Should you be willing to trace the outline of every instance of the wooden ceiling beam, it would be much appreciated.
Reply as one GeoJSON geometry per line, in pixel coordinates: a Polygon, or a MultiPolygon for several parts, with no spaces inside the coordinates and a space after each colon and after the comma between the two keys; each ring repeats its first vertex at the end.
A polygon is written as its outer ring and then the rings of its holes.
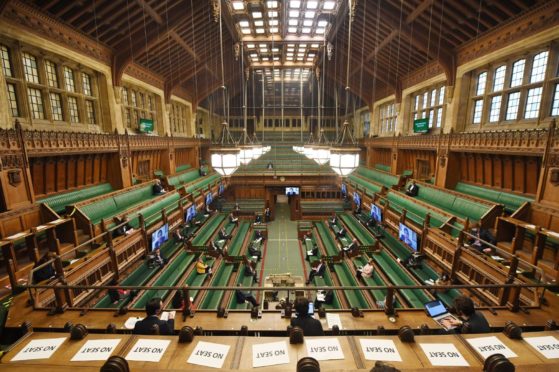
{"type": "Polygon", "coordinates": [[[375,58],[378,53],[391,42],[398,36],[399,32],[397,29],[394,29],[389,35],[385,37],[371,53],[366,57],[365,62],[367,62],[375,58]]]}
{"type": "Polygon", "coordinates": [[[136,0],[137,4],[144,10],[145,10],[148,15],[158,24],[161,25],[163,24],[163,20],[159,14],[148,4],[147,4],[145,0],[136,0]]]}
{"type": "Polygon", "coordinates": [[[406,18],[405,22],[408,24],[412,23],[415,19],[421,15],[424,11],[434,3],[434,0],[423,0],[406,18]]]}
{"type": "MultiPolygon", "coordinates": [[[[179,12],[172,12],[168,17],[165,30],[160,31],[160,27],[155,27],[155,30],[149,32],[146,37],[145,30],[139,31],[129,37],[129,40],[124,40],[114,48],[117,52],[113,59],[112,71],[113,73],[113,83],[116,87],[120,85],[123,72],[132,60],[134,54],[140,54],[147,50],[158,43],[185,20],[185,15],[179,12]],[[131,39],[132,44],[129,43],[131,39]]],[[[185,4],[186,7],[186,1],[182,0],[185,4]]],[[[190,9],[191,13],[194,10],[190,9]]]]}

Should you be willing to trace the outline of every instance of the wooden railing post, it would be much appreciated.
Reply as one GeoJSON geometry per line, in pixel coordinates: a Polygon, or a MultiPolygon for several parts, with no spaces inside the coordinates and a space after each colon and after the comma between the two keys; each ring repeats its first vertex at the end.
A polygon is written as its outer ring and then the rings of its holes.
{"type": "Polygon", "coordinates": [[[456,276],[456,273],[460,259],[460,256],[463,250],[462,245],[458,245],[454,253],[451,269],[450,276],[451,280],[455,280],[456,276]]]}
{"type": "Polygon", "coordinates": [[[385,298],[385,307],[384,311],[386,315],[394,315],[394,295],[395,297],[394,288],[390,286],[387,290],[387,294],[385,298]]]}
{"type": "Polygon", "coordinates": [[[520,308],[520,299],[521,287],[519,286],[515,286],[511,288],[511,297],[510,301],[508,305],[510,311],[513,312],[518,312],[520,308]]]}

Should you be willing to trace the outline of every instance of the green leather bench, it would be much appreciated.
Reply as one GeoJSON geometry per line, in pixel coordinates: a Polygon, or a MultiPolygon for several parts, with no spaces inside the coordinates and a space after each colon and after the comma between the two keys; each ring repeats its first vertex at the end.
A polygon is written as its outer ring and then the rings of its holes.
{"type": "MultiPolygon", "coordinates": [[[[198,274],[196,268],[193,266],[192,270],[182,285],[191,287],[202,286],[202,285],[208,276],[207,274],[198,274]]],[[[204,262],[208,265],[212,267],[215,261],[212,257],[205,257],[204,262]]],[[[189,289],[189,296],[195,299],[199,291],[197,290],[189,289]]]]}
{"type": "Polygon", "coordinates": [[[422,184],[419,188],[418,194],[415,198],[438,207],[462,219],[468,218],[474,221],[480,221],[485,214],[491,209],[491,206],[477,203],[475,201],[469,200],[433,187],[422,184]]]}
{"type": "Polygon", "coordinates": [[[229,246],[229,250],[228,254],[231,256],[239,256],[241,252],[241,247],[242,249],[244,239],[247,234],[250,227],[251,223],[247,221],[241,221],[238,229],[231,241],[229,246]]]}
{"type": "Polygon", "coordinates": [[[176,187],[182,184],[190,183],[201,177],[200,176],[199,171],[196,169],[192,169],[190,170],[186,170],[185,172],[171,176],[167,177],[167,182],[168,184],[176,187]]]}
{"type": "MultiPolygon", "coordinates": [[[[339,263],[333,264],[336,273],[339,281],[342,286],[358,286],[357,280],[345,262],[343,263],[339,263]]],[[[345,295],[351,308],[356,307],[362,309],[366,309],[370,308],[369,304],[364,297],[361,290],[344,290],[345,295]]]]}
{"type": "Polygon", "coordinates": [[[46,197],[36,201],[36,202],[47,204],[52,209],[59,214],[64,212],[66,207],[88,199],[109,193],[113,191],[113,189],[110,183],[103,183],[97,185],[88,187],[73,191],[55,195],[46,197]]]}
{"type": "Polygon", "coordinates": [[[100,223],[102,219],[107,219],[120,214],[131,208],[146,202],[156,197],[152,191],[152,183],[150,183],[145,186],[136,188],[127,192],[120,192],[112,196],[87,204],[78,207],[85,216],[87,216],[94,225],[100,223]]]}
{"type": "MultiPolygon", "coordinates": [[[[213,278],[211,282],[212,287],[226,286],[233,272],[234,264],[230,263],[226,263],[223,261],[216,273],[213,274],[213,278]]],[[[199,306],[200,309],[216,310],[220,303],[225,292],[221,290],[219,291],[207,291],[207,292],[199,306]]]]}
{"type": "MultiPolygon", "coordinates": [[[[195,192],[198,192],[198,196],[201,189],[207,189],[208,185],[209,185],[218,181],[221,179],[219,173],[215,173],[208,176],[199,178],[194,183],[187,186],[185,186],[185,192],[188,193],[192,193],[194,196],[195,192]]],[[[197,196],[196,194],[195,197],[197,196]]]]}
{"type": "Polygon", "coordinates": [[[388,165],[378,163],[376,164],[375,165],[375,169],[390,173],[391,171],[391,167],[392,166],[388,165]]]}
{"type": "Polygon", "coordinates": [[[495,189],[473,185],[461,182],[458,182],[455,188],[456,191],[490,201],[495,203],[504,204],[506,213],[512,213],[518,209],[524,202],[534,202],[534,197],[523,196],[505,192],[495,189]]]}
{"type": "MultiPolygon", "coordinates": [[[[152,278],[155,273],[159,271],[160,267],[156,266],[148,269],[147,262],[144,262],[125,278],[121,280],[120,285],[127,286],[132,285],[130,286],[136,285],[141,286],[148,282],[152,278]]],[[[174,239],[170,239],[160,247],[162,256],[168,258],[173,256],[182,245],[182,244],[174,241],[174,239]]],[[[122,301],[117,304],[111,303],[110,296],[106,295],[96,303],[95,308],[115,308],[122,305],[122,301]]]]}
{"type": "Polygon", "coordinates": [[[305,201],[301,200],[301,209],[303,213],[309,213],[330,214],[333,212],[340,213],[344,211],[343,202],[335,202],[313,201],[305,201]]]}
{"type": "MultiPolygon", "coordinates": [[[[238,277],[236,284],[239,284],[244,287],[251,287],[253,284],[253,277],[244,275],[245,264],[239,266],[238,271],[239,272],[238,277]]],[[[248,309],[249,302],[245,301],[245,303],[239,304],[237,301],[236,296],[234,291],[232,291],[230,301],[228,307],[230,309],[248,309]]],[[[252,294],[256,297],[256,293],[252,294]]]]}
{"type": "Polygon", "coordinates": [[[176,173],[179,173],[191,168],[191,165],[189,164],[185,164],[183,165],[177,166],[175,170],[176,173]]]}
{"type": "Polygon", "coordinates": [[[356,173],[364,177],[372,180],[390,189],[393,185],[397,185],[399,182],[399,177],[388,173],[376,170],[363,167],[359,167],[356,169],[356,173]]]}
{"type": "Polygon", "coordinates": [[[201,228],[192,241],[192,246],[205,246],[209,240],[212,235],[216,232],[216,230],[224,220],[227,217],[223,214],[216,214],[210,218],[208,222],[201,228]]]}
{"type": "Polygon", "coordinates": [[[321,238],[324,244],[326,250],[326,254],[330,256],[338,256],[339,252],[337,245],[329,231],[327,226],[324,221],[316,222],[317,231],[321,238]]]}
{"type": "Polygon", "coordinates": [[[164,177],[165,174],[164,173],[162,170],[156,170],[154,171],[154,175],[157,179],[158,178],[164,177]]]}
{"type": "MultiPolygon", "coordinates": [[[[315,286],[320,287],[331,287],[334,285],[331,276],[330,271],[326,270],[324,275],[321,279],[321,277],[315,277],[313,281],[314,281],[315,286]]],[[[334,294],[332,304],[328,304],[324,303],[321,305],[326,309],[340,309],[341,307],[338,296],[337,292],[334,292],[334,294]]]]}
{"type": "MultiPolygon", "coordinates": [[[[194,260],[194,254],[183,251],[182,250],[175,259],[168,263],[162,268],[163,272],[159,276],[152,284],[154,286],[172,286],[176,284],[187,268],[194,260]]],[[[164,300],[170,290],[145,290],[132,306],[135,309],[143,309],[147,303],[151,298],[158,297],[164,300]]]]}
{"type": "Polygon", "coordinates": [[[420,226],[422,226],[427,214],[430,213],[430,227],[441,227],[447,219],[446,217],[441,215],[418,204],[411,200],[399,195],[395,192],[392,191],[387,194],[387,198],[390,203],[390,208],[401,214],[403,209],[406,209],[408,212],[405,217],[411,220],[420,226]]]}
{"type": "Polygon", "coordinates": [[[367,190],[374,193],[380,193],[382,190],[382,185],[370,182],[358,176],[351,174],[347,177],[350,182],[365,188],[367,190]]]}
{"type": "Polygon", "coordinates": [[[127,216],[130,225],[135,228],[139,228],[139,221],[138,214],[144,216],[145,225],[148,227],[160,221],[162,216],[160,211],[164,210],[168,215],[177,209],[179,204],[180,196],[177,192],[171,192],[173,193],[168,193],[165,197],[139,210],[129,214],[127,216]]]}

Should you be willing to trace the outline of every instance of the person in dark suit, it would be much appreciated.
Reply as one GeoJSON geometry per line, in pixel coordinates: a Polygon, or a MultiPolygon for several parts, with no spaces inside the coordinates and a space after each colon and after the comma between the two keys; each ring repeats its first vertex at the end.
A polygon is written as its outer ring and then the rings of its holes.
{"type": "Polygon", "coordinates": [[[340,228],[336,234],[336,236],[340,238],[345,236],[346,232],[345,228],[341,227],[343,228],[340,228]]]}
{"type": "Polygon", "coordinates": [[[161,312],[162,304],[161,298],[155,297],[148,301],[146,305],[146,317],[142,320],[137,322],[134,327],[133,334],[148,335],[153,334],[153,325],[159,325],[159,335],[172,335],[174,332],[174,314],[172,311],[169,315],[169,320],[165,321],[160,320],[159,316],[161,312]]]}
{"type": "Polygon", "coordinates": [[[324,260],[325,259],[320,259],[318,265],[312,268],[309,274],[309,277],[306,283],[308,285],[314,278],[316,276],[322,277],[324,275],[326,267],[324,260]]]}
{"type": "Polygon", "coordinates": [[[231,238],[231,235],[228,235],[225,229],[226,228],[221,228],[219,232],[219,238],[222,240],[227,240],[231,238]]]}
{"type": "Polygon", "coordinates": [[[310,259],[310,257],[314,257],[318,256],[318,254],[319,250],[317,245],[315,244],[314,244],[312,249],[307,251],[306,253],[306,260],[309,261],[310,259]]]}
{"type": "Polygon", "coordinates": [[[291,320],[291,326],[296,327],[294,326],[300,327],[303,331],[304,336],[324,336],[324,332],[320,321],[311,317],[308,313],[309,302],[307,298],[303,297],[297,297],[294,303],[294,307],[297,313],[297,317],[292,319],[291,320]]]}
{"type": "Polygon", "coordinates": [[[256,283],[258,282],[256,267],[256,262],[251,260],[245,265],[244,274],[246,276],[252,276],[253,278],[253,282],[256,283]]]}
{"type": "Polygon", "coordinates": [[[153,185],[152,190],[154,195],[160,195],[165,193],[166,192],[162,185],[160,180],[157,180],[155,184],[153,185]]]}
{"type": "Polygon", "coordinates": [[[121,219],[115,216],[114,220],[115,224],[120,225],[115,229],[113,231],[113,238],[115,238],[119,236],[129,235],[134,229],[130,226],[128,218],[125,216],[121,219]]]}
{"type": "Polygon", "coordinates": [[[163,266],[167,263],[167,259],[164,257],[162,255],[159,248],[156,248],[153,252],[153,260],[155,264],[159,266],[163,266]]]}
{"type": "MultiPolygon", "coordinates": [[[[259,305],[256,299],[252,293],[248,291],[244,292],[239,289],[238,288],[235,292],[235,296],[238,304],[243,304],[247,301],[251,303],[253,307],[255,306],[259,306],[259,305]]],[[[238,286],[241,286],[241,283],[239,283],[238,286]]]]}
{"type": "Polygon", "coordinates": [[[471,298],[462,295],[454,299],[453,304],[457,314],[462,320],[445,319],[444,321],[448,322],[451,326],[458,327],[454,330],[459,333],[486,333],[491,332],[491,329],[483,314],[475,310],[475,306],[471,298]]]}
{"type": "Polygon", "coordinates": [[[271,211],[269,207],[266,207],[264,212],[265,218],[265,222],[267,223],[271,221],[271,211]]]}
{"type": "MultiPolygon", "coordinates": [[[[52,262],[48,264],[33,272],[33,282],[38,283],[49,279],[55,277],[55,270],[52,262]]],[[[36,268],[47,262],[55,257],[54,253],[48,252],[40,258],[34,266],[36,268]]]]}
{"type": "Polygon", "coordinates": [[[342,254],[345,253],[347,254],[353,251],[358,249],[358,244],[357,239],[353,239],[351,243],[347,246],[342,248],[342,254]]]}
{"type": "Polygon", "coordinates": [[[420,186],[417,186],[415,181],[412,181],[410,185],[408,187],[405,193],[409,196],[414,197],[418,195],[419,187],[420,186]]]}
{"type": "Polygon", "coordinates": [[[331,218],[330,221],[329,220],[331,226],[336,225],[337,225],[337,221],[338,221],[336,213],[333,213],[331,218]]]}
{"type": "Polygon", "coordinates": [[[238,217],[236,217],[232,214],[234,213],[230,213],[229,215],[229,219],[230,223],[234,223],[238,225],[238,221],[239,221],[238,217]]]}

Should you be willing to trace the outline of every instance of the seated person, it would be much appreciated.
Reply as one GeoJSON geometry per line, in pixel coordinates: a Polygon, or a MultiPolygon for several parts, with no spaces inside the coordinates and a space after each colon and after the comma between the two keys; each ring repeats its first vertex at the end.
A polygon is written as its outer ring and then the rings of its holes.
{"type": "MultiPolygon", "coordinates": [[[[256,299],[252,293],[248,291],[244,292],[239,289],[236,289],[235,294],[236,299],[238,304],[243,304],[247,301],[251,303],[253,307],[258,306],[260,306],[259,305],[256,299]]],[[[238,286],[241,286],[241,283],[239,283],[238,286]]]]}
{"type": "Polygon", "coordinates": [[[336,225],[337,225],[338,220],[337,217],[336,213],[333,213],[331,219],[330,218],[329,222],[331,226],[336,225]]]}
{"type": "Polygon", "coordinates": [[[418,195],[419,187],[414,180],[408,185],[408,186],[405,192],[408,196],[414,197],[418,195]]]}
{"type": "Polygon", "coordinates": [[[205,264],[203,259],[202,256],[200,256],[197,261],[196,265],[196,269],[198,274],[207,274],[211,275],[212,274],[212,270],[210,266],[205,264]]]}
{"type": "Polygon", "coordinates": [[[471,298],[462,295],[454,299],[453,304],[457,314],[462,320],[451,320],[453,319],[444,320],[448,325],[456,327],[455,331],[459,333],[465,332],[467,330],[468,333],[485,333],[492,332],[489,325],[483,314],[475,310],[474,304],[471,298]]]}
{"type": "Polygon", "coordinates": [[[256,267],[256,262],[252,260],[245,265],[244,271],[244,275],[247,276],[252,276],[253,278],[253,282],[256,283],[258,282],[256,267]]]}
{"type": "MultiPolygon", "coordinates": [[[[439,278],[438,277],[434,283],[434,285],[439,286],[445,286],[450,285],[452,284],[450,278],[450,277],[447,273],[443,273],[439,278]]],[[[438,293],[444,293],[448,292],[449,289],[439,289],[435,291],[438,293]]]]}
{"type": "Polygon", "coordinates": [[[267,165],[267,169],[270,170],[274,168],[272,161],[271,163],[270,161],[267,165]]]}
{"type": "MultiPolygon", "coordinates": [[[[384,310],[386,306],[386,302],[387,298],[386,297],[381,301],[377,301],[376,304],[379,310],[384,310]]],[[[396,304],[396,296],[393,296],[393,308],[396,304]]]]}
{"type": "Polygon", "coordinates": [[[239,219],[232,214],[234,213],[230,213],[229,215],[229,219],[230,223],[233,223],[238,224],[239,219]]]}
{"type": "Polygon", "coordinates": [[[223,254],[223,249],[214,241],[216,240],[211,240],[210,243],[209,249],[210,251],[214,251],[220,254],[223,254]]]}
{"type": "Polygon", "coordinates": [[[236,202],[234,206],[234,211],[236,211],[236,212],[240,211],[240,206],[238,202],[236,202]]]}
{"type": "Polygon", "coordinates": [[[260,244],[264,242],[265,240],[265,239],[261,231],[260,230],[256,230],[255,233],[255,238],[253,242],[254,243],[260,244]]]}
{"type": "Polygon", "coordinates": [[[413,254],[409,256],[409,257],[402,261],[400,258],[397,258],[397,262],[401,263],[401,264],[410,269],[419,268],[421,265],[421,256],[416,254],[413,254]]]}
{"type": "Polygon", "coordinates": [[[342,248],[341,253],[342,251],[342,255],[345,251],[346,254],[358,249],[358,243],[357,239],[354,238],[351,243],[347,246],[342,248]]]}
{"type": "Polygon", "coordinates": [[[311,268],[308,279],[306,282],[307,286],[313,280],[315,276],[323,277],[323,276],[325,272],[326,266],[323,258],[321,258],[316,266],[311,268]]]}
{"type": "Polygon", "coordinates": [[[212,210],[209,204],[206,204],[205,207],[205,215],[208,216],[212,214],[216,210],[212,210]]]}
{"type": "Polygon", "coordinates": [[[183,313],[186,309],[190,309],[191,303],[190,304],[190,299],[185,297],[185,295],[186,291],[181,290],[177,290],[174,295],[172,301],[172,308],[175,309],[180,309],[183,313]]]}
{"type": "Polygon", "coordinates": [[[354,212],[355,215],[357,215],[361,214],[362,211],[361,204],[359,204],[356,206],[356,210],[354,212]]]}
{"type": "Polygon", "coordinates": [[[377,225],[377,221],[372,217],[370,217],[367,222],[366,224],[367,226],[372,228],[376,226],[377,225]]]}
{"type": "Polygon", "coordinates": [[[305,244],[305,241],[308,240],[312,240],[312,237],[310,232],[308,232],[303,235],[302,240],[303,244],[305,244]]]}
{"type": "Polygon", "coordinates": [[[176,242],[185,242],[187,238],[186,237],[182,235],[181,231],[182,227],[178,227],[173,233],[173,237],[176,242]]]}
{"type": "Polygon", "coordinates": [[[174,312],[170,312],[168,321],[161,321],[159,318],[163,304],[161,298],[155,297],[148,301],[145,308],[146,310],[146,316],[143,320],[136,322],[133,332],[133,334],[148,335],[153,335],[153,325],[158,325],[160,335],[173,335],[174,331],[174,319],[175,315],[174,312]]]}
{"type": "MultiPolygon", "coordinates": [[[[123,300],[131,294],[131,291],[122,289],[118,288],[120,289],[110,289],[108,290],[108,294],[110,299],[113,304],[118,304],[119,300],[123,300]]],[[[110,283],[111,286],[118,286],[119,284],[117,280],[113,279],[110,283]]]]}
{"type": "Polygon", "coordinates": [[[166,192],[162,185],[160,180],[156,180],[155,184],[153,185],[152,190],[154,195],[160,195],[165,193],[166,192]]]}
{"type": "Polygon", "coordinates": [[[315,244],[314,244],[312,249],[311,250],[307,250],[306,255],[306,260],[309,261],[310,259],[310,257],[317,257],[319,252],[319,249],[317,245],[315,244]]]}
{"type": "Polygon", "coordinates": [[[128,218],[125,216],[121,219],[115,216],[113,220],[118,227],[117,228],[113,230],[113,238],[130,234],[135,230],[130,226],[128,218]]]}
{"type": "Polygon", "coordinates": [[[341,227],[343,228],[340,228],[336,234],[336,236],[340,238],[345,236],[346,232],[345,228],[341,227]]]}
{"type": "Polygon", "coordinates": [[[329,305],[333,303],[334,295],[334,294],[333,290],[326,290],[328,291],[319,290],[318,292],[317,290],[317,294],[314,304],[315,302],[315,308],[318,309],[324,304],[329,304],[329,305]]]}
{"type": "Polygon", "coordinates": [[[262,252],[258,249],[258,245],[255,245],[253,242],[249,247],[248,249],[249,255],[253,257],[257,257],[257,259],[260,259],[262,254],[262,252]]]}
{"type": "Polygon", "coordinates": [[[367,278],[371,278],[374,272],[373,259],[369,259],[365,266],[358,268],[356,275],[358,277],[367,278]]]}
{"type": "MultiPolygon", "coordinates": [[[[33,283],[38,283],[55,277],[55,270],[53,262],[48,264],[33,272],[33,283]]],[[[36,268],[40,266],[53,259],[56,255],[52,252],[48,252],[42,256],[33,267],[36,268]]]]}
{"type": "Polygon", "coordinates": [[[222,240],[226,240],[231,239],[231,235],[228,235],[225,229],[225,228],[222,227],[219,232],[219,238],[222,240]]]}
{"type": "Polygon", "coordinates": [[[161,255],[160,248],[156,248],[153,252],[153,261],[156,265],[160,266],[164,266],[167,262],[167,259],[161,255]]]}
{"type": "Polygon", "coordinates": [[[496,242],[496,238],[491,234],[490,230],[481,228],[478,223],[474,223],[471,228],[469,232],[474,237],[469,237],[468,243],[475,249],[479,251],[490,255],[493,249],[486,244],[489,243],[495,246],[496,242]]]}
{"type": "Polygon", "coordinates": [[[294,326],[300,327],[303,331],[304,336],[324,336],[324,333],[321,322],[308,314],[309,302],[307,298],[301,296],[296,298],[294,303],[294,307],[296,311],[297,317],[291,319],[291,326],[296,327],[294,326]]]}
{"type": "Polygon", "coordinates": [[[255,220],[254,224],[261,224],[262,220],[260,215],[256,213],[255,214],[255,220]]]}
{"type": "Polygon", "coordinates": [[[202,177],[207,175],[206,168],[203,166],[199,168],[199,175],[202,177]]]}

